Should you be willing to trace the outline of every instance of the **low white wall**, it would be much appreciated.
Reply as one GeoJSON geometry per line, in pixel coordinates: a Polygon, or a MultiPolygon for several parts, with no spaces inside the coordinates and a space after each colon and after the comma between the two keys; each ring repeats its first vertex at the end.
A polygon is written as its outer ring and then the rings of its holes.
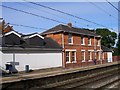
{"type": "MultiPolygon", "coordinates": [[[[30,69],[34,70],[35,69],[41,69],[45,68],[58,67],[62,66],[62,53],[55,53],[51,52],[53,53],[16,53],[15,56],[15,62],[18,62],[19,64],[20,65],[15,65],[15,68],[19,71],[21,71],[25,70],[25,65],[29,65],[30,69]]],[[[13,53],[1,53],[1,50],[0,52],[2,55],[2,61],[1,59],[0,63],[2,63],[2,67],[4,67],[5,69],[5,64],[8,62],[13,62],[13,53]]]]}

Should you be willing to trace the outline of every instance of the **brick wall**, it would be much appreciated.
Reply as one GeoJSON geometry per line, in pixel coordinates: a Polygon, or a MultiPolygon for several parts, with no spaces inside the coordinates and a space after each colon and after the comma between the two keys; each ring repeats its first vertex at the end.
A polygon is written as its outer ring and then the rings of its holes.
{"type": "MultiPolygon", "coordinates": [[[[64,66],[68,68],[75,67],[82,67],[91,65],[95,65],[94,64],[93,60],[95,59],[94,46],[94,37],[90,37],[91,39],[91,44],[89,47],[88,42],[88,36],[84,36],[85,41],[85,45],[81,45],[81,36],[77,34],[72,34],[73,38],[73,44],[68,44],[68,33],[64,33],[64,49],[65,47],[64,52],[64,64],[62,65],[66,65],[64,66]],[[74,63],[66,63],[66,58],[65,51],[66,49],[75,50],[76,50],[76,61],[78,62],[74,63]],[[92,54],[92,61],[88,61],[88,50],[91,50],[92,54]],[[85,57],[85,62],[82,62],[82,57],[81,57],[82,55],[81,50],[85,50],[85,54],[86,58],[85,57]]],[[[61,45],[62,45],[62,33],[58,33],[54,34],[48,34],[47,37],[50,37],[56,41],[61,45]]],[[[105,51],[104,56],[105,57],[103,61],[102,59],[103,59],[102,53],[101,53],[100,57],[101,56],[100,60],[98,60],[97,59],[96,64],[106,63],[107,61],[107,54],[105,51]]],[[[96,50],[100,51],[100,46],[97,45],[97,39],[95,39],[96,45],[96,50]]],[[[72,52],[70,50],[70,58],[72,58],[71,55],[72,52]]],[[[96,58],[98,58],[98,53],[96,53],[96,58]]]]}
{"type": "Polygon", "coordinates": [[[120,61],[120,56],[113,56],[113,62],[120,61]]]}
{"type": "Polygon", "coordinates": [[[50,37],[56,41],[61,45],[62,43],[62,33],[57,33],[55,34],[50,34],[46,35],[46,37],[50,37]]]}

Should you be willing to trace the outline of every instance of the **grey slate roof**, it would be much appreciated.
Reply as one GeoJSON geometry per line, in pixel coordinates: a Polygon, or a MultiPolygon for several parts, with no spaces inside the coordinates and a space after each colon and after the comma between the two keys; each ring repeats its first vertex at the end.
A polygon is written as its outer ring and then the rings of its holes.
{"type": "Polygon", "coordinates": [[[45,44],[45,48],[60,48],[61,47],[56,41],[51,38],[47,37],[44,38],[45,44]]]}
{"type": "MultiPolygon", "coordinates": [[[[34,50],[32,49],[37,50],[35,49],[44,50],[62,50],[62,48],[57,42],[52,39],[47,37],[41,40],[41,38],[38,39],[37,37],[37,39],[33,37],[33,38],[32,42],[35,43],[37,42],[40,43],[42,44],[32,44],[32,45],[29,43],[23,38],[21,38],[24,37],[26,37],[34,34],[25,35],[22,36],[22,37],[17,37],[18,36],[12,33],[10,35],[6,36],[5,35],[2,39],[2,42],[4,42],[4,44],[2,44],[2,47],[5,48],[5,46],[8,50],[9,47],[19,48],[23,49],[21,48],[28,49],[34,50]],[[5,42],[7,42],[7,46],[5,43],[5,42]],[[35,40],[36,42],[34,42],[35,40]]],[[[35,34],[37,33],[33,33],[35,34]]]]}
{"type": "Polygon", "coordinates": [[[113,50],[102,45],[101,48],[103,51],[104,52],[112,52],[113,50]]]}
{"type": "Polygon", "coordinates": [[[64,32],[72,33],[77,34],[83,35],[92,36],[100,37],[100,36],[91,31],[87,29],[84,29],[72,27],[71,28],[65,25],[61,24],[60,24],[56,26],[40,34],[43,35],[50,34],[51,33],[64,32]]]}

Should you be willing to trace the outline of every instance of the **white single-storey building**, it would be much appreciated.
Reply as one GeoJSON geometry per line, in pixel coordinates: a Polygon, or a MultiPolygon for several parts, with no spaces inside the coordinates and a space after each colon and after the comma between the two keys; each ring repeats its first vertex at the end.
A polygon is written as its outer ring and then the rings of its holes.
{"type": "Polygon", "coordinates": [[[107,58],[105,59],[107,59],[107,62],[113,62],[112,58],[112,54],[113,50],[106,47],[102,45],[101,47],[103,55],[103,59],[107,58]]]}
{"type": "Polygon", "coordinates": [[[55,67],[62,67],[62,49],[57,42],[50,38],[43,37],[36,33],[27,35],[23,35],[18,33],[14,31],[10,31],[10,32],[3,34],[2,41],[0,49],[0,60],[1,66],[2,68],[6,68],[6,65],[11,64],[13,72],[20,71],[24,71],[26,68],[26,66],[29,66],[29,69],[35,70],[36,69],[50,68],[55,67]]]}

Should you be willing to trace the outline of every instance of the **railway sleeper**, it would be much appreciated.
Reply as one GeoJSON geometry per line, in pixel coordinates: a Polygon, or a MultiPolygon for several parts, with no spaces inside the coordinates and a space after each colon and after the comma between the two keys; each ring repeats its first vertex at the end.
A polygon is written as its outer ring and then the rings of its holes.
{"type": "MultiPolygon", "coordinates": [[[[77,82],[64,87],[65,88],[72,88],[70,89],[79,88],[93,88],[91,87],[95,85],[95,84],[93,85],[94,82],[102,80],[107,77],[112,76],[114,75],[111,73],[107,74],[106,74],[95,76],[96,77],[85,79],[87,80],[77,82]],[[90,85],[89,86],[89,84],[90,84],[90,85]]],[[[118,73],[118,72],[117,71],[117,73],[118,73]]],[[[116,74],[116,73],[115,72],[115,74],[116,74]]],[[[96,87],[97,86],[95,86],[95,87],[96,87]]]]}
{"type": "MultiPolygon", "coordinates": [[[[105,85],[113,82],[119,79],[118,74],[116,72],[115,74],[107,75],[99,79],[94,80],[89,83],[87,83],[81,86],[77,87],[78,88],[90,88],[97,89],[97,90],[101,87],[105,86],[105,85]]],[[[102,90],[102,89],[101,88],[101,90],[102,90]]]]}
{"type": "Polygon", "coordinates": [[[74,88],[74,85],[76,87],[84,84],[87,83],[91,82],[92,79],[93,82],[94,77],[98,77],[98,79],[101,75],[102,76],[106,75],[107,76],[106,74],[110,73],[111,74],[113,72],[118,71],[118,68],[113,68],[115,69],[105,70],[107,71],[95,72],[96,73],[92,72],[91,75],[89,75],[90,73],[85,76],[81,76],[76,78],[70,79],[63,81],[50,84],[42,86],[44,88],[74,88]],[[89,78],[90,80],[88,80],[89,78]]]}

